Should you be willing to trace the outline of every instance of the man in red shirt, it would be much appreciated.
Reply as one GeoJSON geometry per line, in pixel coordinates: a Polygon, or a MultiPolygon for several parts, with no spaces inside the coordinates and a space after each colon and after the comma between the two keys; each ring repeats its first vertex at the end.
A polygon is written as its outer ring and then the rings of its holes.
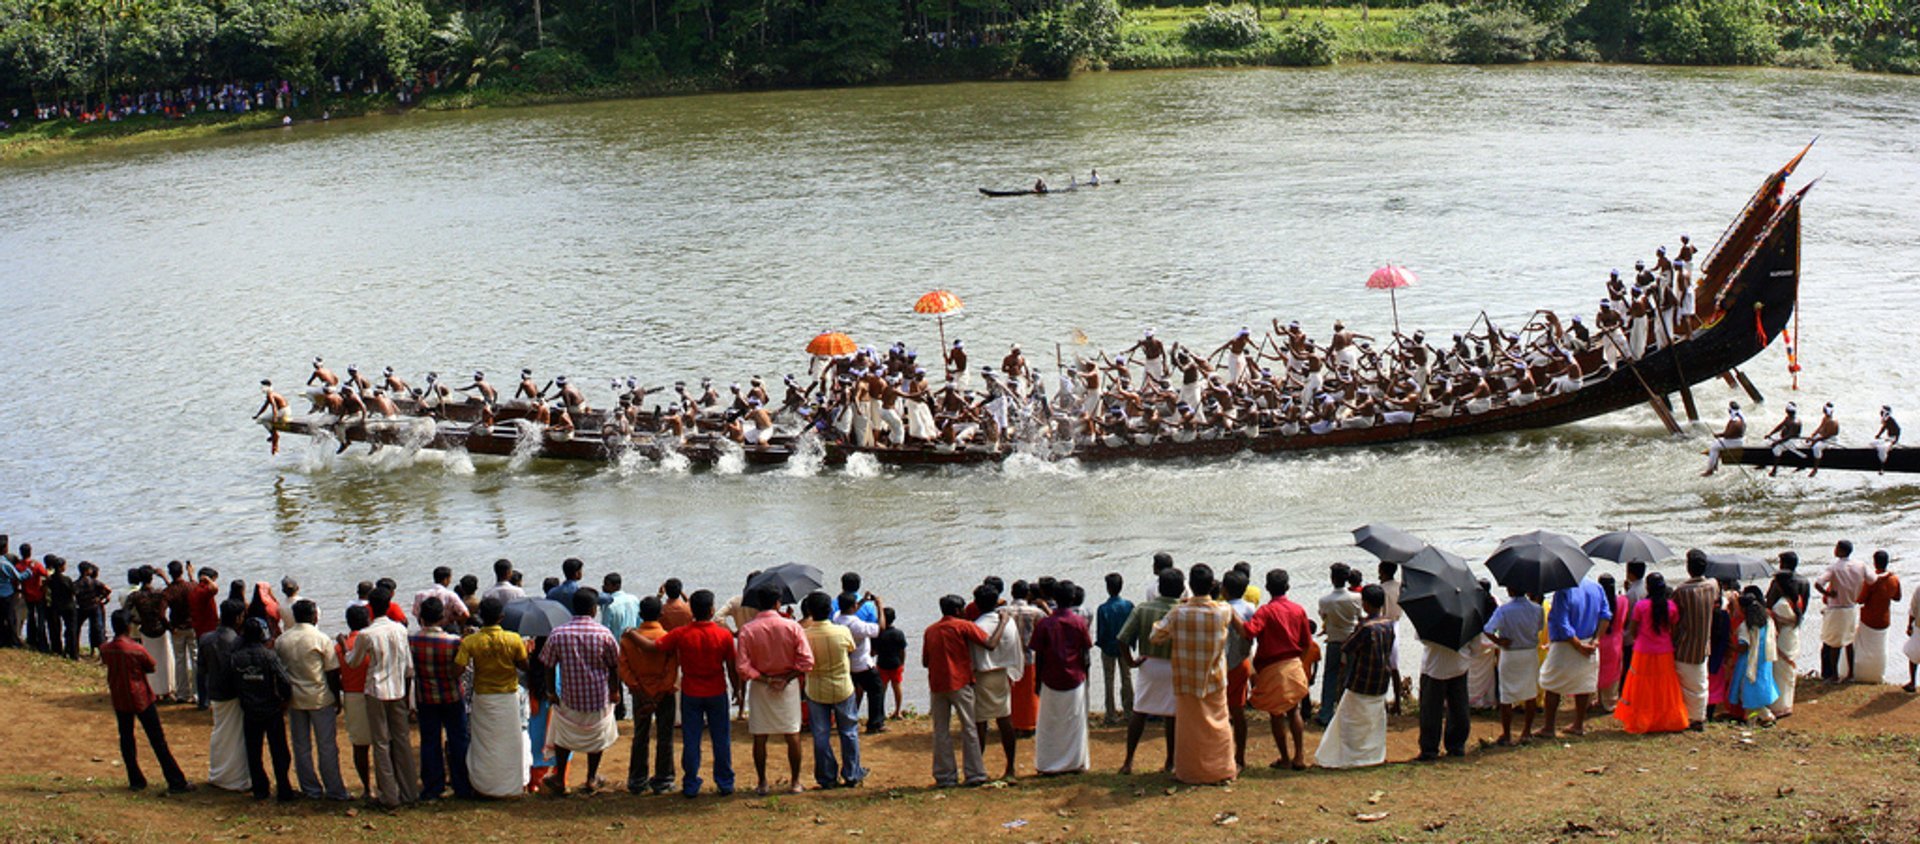
{"type": "MultiPolygon", "coordinates": [[[[187,597],[188,612],[195,642],[219,627],[219,615],[220,591],[218,570],[211,568],[199,569],[187,597]]],[[[208,709],[210,705],[207,689],[206,671],[198,668],[196,659],[195,683],[197,707],[202,710],[208,709]]]]}
{"type": "Polygon", "coordinates": [[[45,612],[45,594],[44,585],[47,572],[43,564],[32,556],[31,544],[22,543],[20,547],[19,558],[15,565],[18,580],[20,584],[19,592],[25,608],[25,637],[28,648],[45,653],[49,651],[45,612]]]}
{"type": "Polygon", "coordinates": [[[732,689],[737,688],[733,633],[713,622],[714,596],[710,590],[698,590],[688,598],[693,620],[653,641],[644,637],[628,637],[628,641],[641,650],[678,656],[681,675],[680,713],[682,725],[682,794],[691,799],[699,794],[700,741],[703,732],[709,735],[713,754],[713,778],[719,794],[726,797],[734,791],[734,775],[731,765],[729,709],[732,689]]]}
{"type": "Polygon", "coordinates": [[[114,638],[100,649],[106,670],[110,695],[117,719],[121,753],[130,789],[138,791],[147,788],[147,781],[139,767],[133,730],[134,721],[138,720],[161,767],[171,793],[186,793],[194,790],[170,752],[158,714],[156,698],[145,677],[156,668],[153,658],[142,645],[128,635],[128,619],[124,610],[113,612],[110,622],[114,638]]]}
{"type": "Polygon", "coordinates": [[[970,787],[982,785],[987,779],[978,731],[973,719],[974,704],[972,646],[988,647],[989,637],[980,626],[963,617],[967,601],[956,595],[947,595],[938,600],[942,618],[926,629],[923,640],[922,665],[928,670],[933,728],[933,774],[938,787],[950,787],[960,784],[970,787]],[[961,751],[965,780],[959,781],[954,764],[951,719],[957,715],[961,723],[961,751]]]}
{"type": "Polygon", "coordinates": [[[1308,696],[1309,684],[1304,662],[1305,651],[1312,642],[1312,627],[1305,610],[1287,597],[1290,585],[1288,571],[1273,568],[1266,573],[1266,589],[1271,598],[1244,626],[1244,634],[1256,642],[1257,648],[1253,661],[1254,684],[1247,703],[1269,714],[1272,733],[1279,755],[1272,767],[1281,767],[1284,763],[1296,770],[1304,770],[1304,716],[1300,705],[1308,696]],[[1288,748],[1288,733],[1293,741],[1291,757],[1288,748]]]}

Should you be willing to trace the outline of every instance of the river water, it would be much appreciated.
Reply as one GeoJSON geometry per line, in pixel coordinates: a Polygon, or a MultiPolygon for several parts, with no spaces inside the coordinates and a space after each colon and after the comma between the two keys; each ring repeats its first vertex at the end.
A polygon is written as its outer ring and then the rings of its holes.
{"type": "MultiPolygon", "coordinates": [[[[1920,488],[1909,479],[1845,476],[1769,480],[1738,469],[1699,479],[1701,436],[1671,441],[1644,409],[1550,431],[1457,442],[1284,457],[1091,467],[1033,462],[949,471],[690,472],[671,467],[332,458],[295,440],[275,459],[248,418],[261,376],[298,383],[311,356],[406,373],[571,373],[601,398],[608,377],[740,379],[800,371],[807,337],[834,328],[879,346],[900,338],[933,355],[936,326],[909,310],[921,292],[947,287],[969,304],[946,328],[988,361],[1018,340],[1044,369],[1077,329],[1112,351],[1147,327],[1205,349],[1272,317],[1385,332],[1390,303],[1361,284],[1371,268],[1393,260],[1423,276],[1399,306],[1404,323],[1444,336],[1485,312],[1504,322],[1542,307],[1590,314],[1606,274],[1687,233],[1709,245],[1766,174],[1819,134],[1797,181],[1824,175],[1806,207],[1801,391],[1792,393],[1778,344],[1747,368],[1769,400],[1750,417],[1769,427],[1785,400],[1838,403],[1846,436],[1864,443],[1884,402],[1920,422],[1914,385],[1920,294],[1920,80],[1844,74],[1560,66],[1496,69],[1366,66],[1318,70],[1096,74],[1061,83],[983,84],[727,95],[343,121],[192,143],[144,145],[0,167],[0,385],[0,530],[110,571],[182,557],[254,580],[300,575],[333,626],[354,582],[390,573],[411,591],[435,563],[481,574],[496,556],[515,558],[536,583],[572,555],[648,589],[669,574],[726,593],[751,569],[786,560],[863,573],[917,633],[941,593],[966,591],[982,574],[1070,576],[1092,588],[1112,569],[1142,593],[1149,556],[1294,569],[1300,600],[1316,599],[1329,563],[1359,560],[1346,531],[1366,521],[1388,521],[1473,558],[1508,534],[1545,526],[1582,536],[1631,524],[1685,545],[1767,554],[1792,547],[1817,566],[1836,537],[1894,552],[1897,569],[1920,557],[1920,488]],[[1092,193],[987,201],[974,192],[1093,168],[1122,184],[1092,193]]],[[[1710,422],[1733,394],[1717,383],[1697,391],[1710,422]]]]}

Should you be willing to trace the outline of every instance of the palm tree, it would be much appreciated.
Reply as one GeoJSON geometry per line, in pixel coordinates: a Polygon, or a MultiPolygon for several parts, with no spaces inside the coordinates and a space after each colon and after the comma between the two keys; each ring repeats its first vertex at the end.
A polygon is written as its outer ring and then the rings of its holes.
{"type": "Polygon", "coordinates": [[[511,31],[503,16],[493,12],[481,12],[470,15],[458,10],[451,13],[444,24],[434,32],[434,37],[441,42],[446,58],[464,74],[466,87],[473,88],[485,75],[510,67],[512,59],[522,51],[516,40],[517,32],[511,31]]]}

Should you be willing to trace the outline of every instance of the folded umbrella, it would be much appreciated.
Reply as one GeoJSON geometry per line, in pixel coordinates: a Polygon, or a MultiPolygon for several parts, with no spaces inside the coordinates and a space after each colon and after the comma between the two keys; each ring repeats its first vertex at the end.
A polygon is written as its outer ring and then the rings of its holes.
{"type": "Polygon", "coordinates": [[[1508,537],[1485,563],[1497,582],[1510,588],[1518,587],[1527,594],[1544,594],[1577,585],[1592,567],[1592,560],[1569,536],[1541,531],[1508,537]]]}
{"type": "Polygon", "coordinates": [[[572,620],[571,610],[558,602],[542,598],[522,598],[509,602],[503,609],[502,627],[529,637],[547,636],[554,629],[572,620]]]}
{"type": "Polygon", "coordinates": [[[1637,562],[1653,563],[1675,557],[1670,547],[1653,535],[1631,530],[1623,530],[1602,534],[1587,541],[1580,547],[1591,557],[1620,563],[1637,562]]]}
{"type": "Polygon", "coordinates": [[[1354,544],[1372,554],[1383,562],[1404,563],[1428,546],[1426,542],[1403,530],[1384,524],[1369,524],[1353,530],[1354,544]]]}
{"type": "Polygon", "coordinates": [[[746,584],[746,592],[750,593],[765,585],[774,585],[782,590],[781,604],[797,604],[802,597],[820,588],[823,582],[821,570],[812,566],[792,563],[788,563],[765,569],[746,584]]]}
{"type": "Polygon", "coordinates": [[[1428,545],[1404,563],[1400,607],[1420,638],[1451,649],[1458,649],[1478,635],[1495,609],[1494,599],[1479,583],[1463,558],[1428,545]]]}
{"type": "Polygon", "coordinates": [[[1706,566],[1705,577],[1714,580],[1729,580],[1740,582],[1766,579],[1772,577],[1776,570],[1774,566],[1757,557],[1730,553],[1711,553],[1706,556],[1706,566]]]}

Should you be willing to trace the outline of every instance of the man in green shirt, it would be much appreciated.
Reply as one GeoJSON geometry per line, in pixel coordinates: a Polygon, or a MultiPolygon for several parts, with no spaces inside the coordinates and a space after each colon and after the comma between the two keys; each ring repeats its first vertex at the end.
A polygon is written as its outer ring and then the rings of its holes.
{"type": "Polygon", "coordinates": [[[1185,586],[1183,573],[1178,569],[1169,567],[1158,573],[1157,594],[1150,600],[1137,605],[1120,631],[1119,640],[1122,647],[1138,651],[1138,656],[1132,658],[1132,665],[1138,670],[1134,708],[1128,724],[1126,758],[1120,770],[1121,774],[1132,774],[1135,753],[1149,716],[1163,717],[1166,723],[1166,759],[1162,770],[1172,771],[1175,747],[1174,727],[1175,701],[1170,644],[1153,645],[1148,639],[1154,627],[1175,605],[1185,586]]]}

